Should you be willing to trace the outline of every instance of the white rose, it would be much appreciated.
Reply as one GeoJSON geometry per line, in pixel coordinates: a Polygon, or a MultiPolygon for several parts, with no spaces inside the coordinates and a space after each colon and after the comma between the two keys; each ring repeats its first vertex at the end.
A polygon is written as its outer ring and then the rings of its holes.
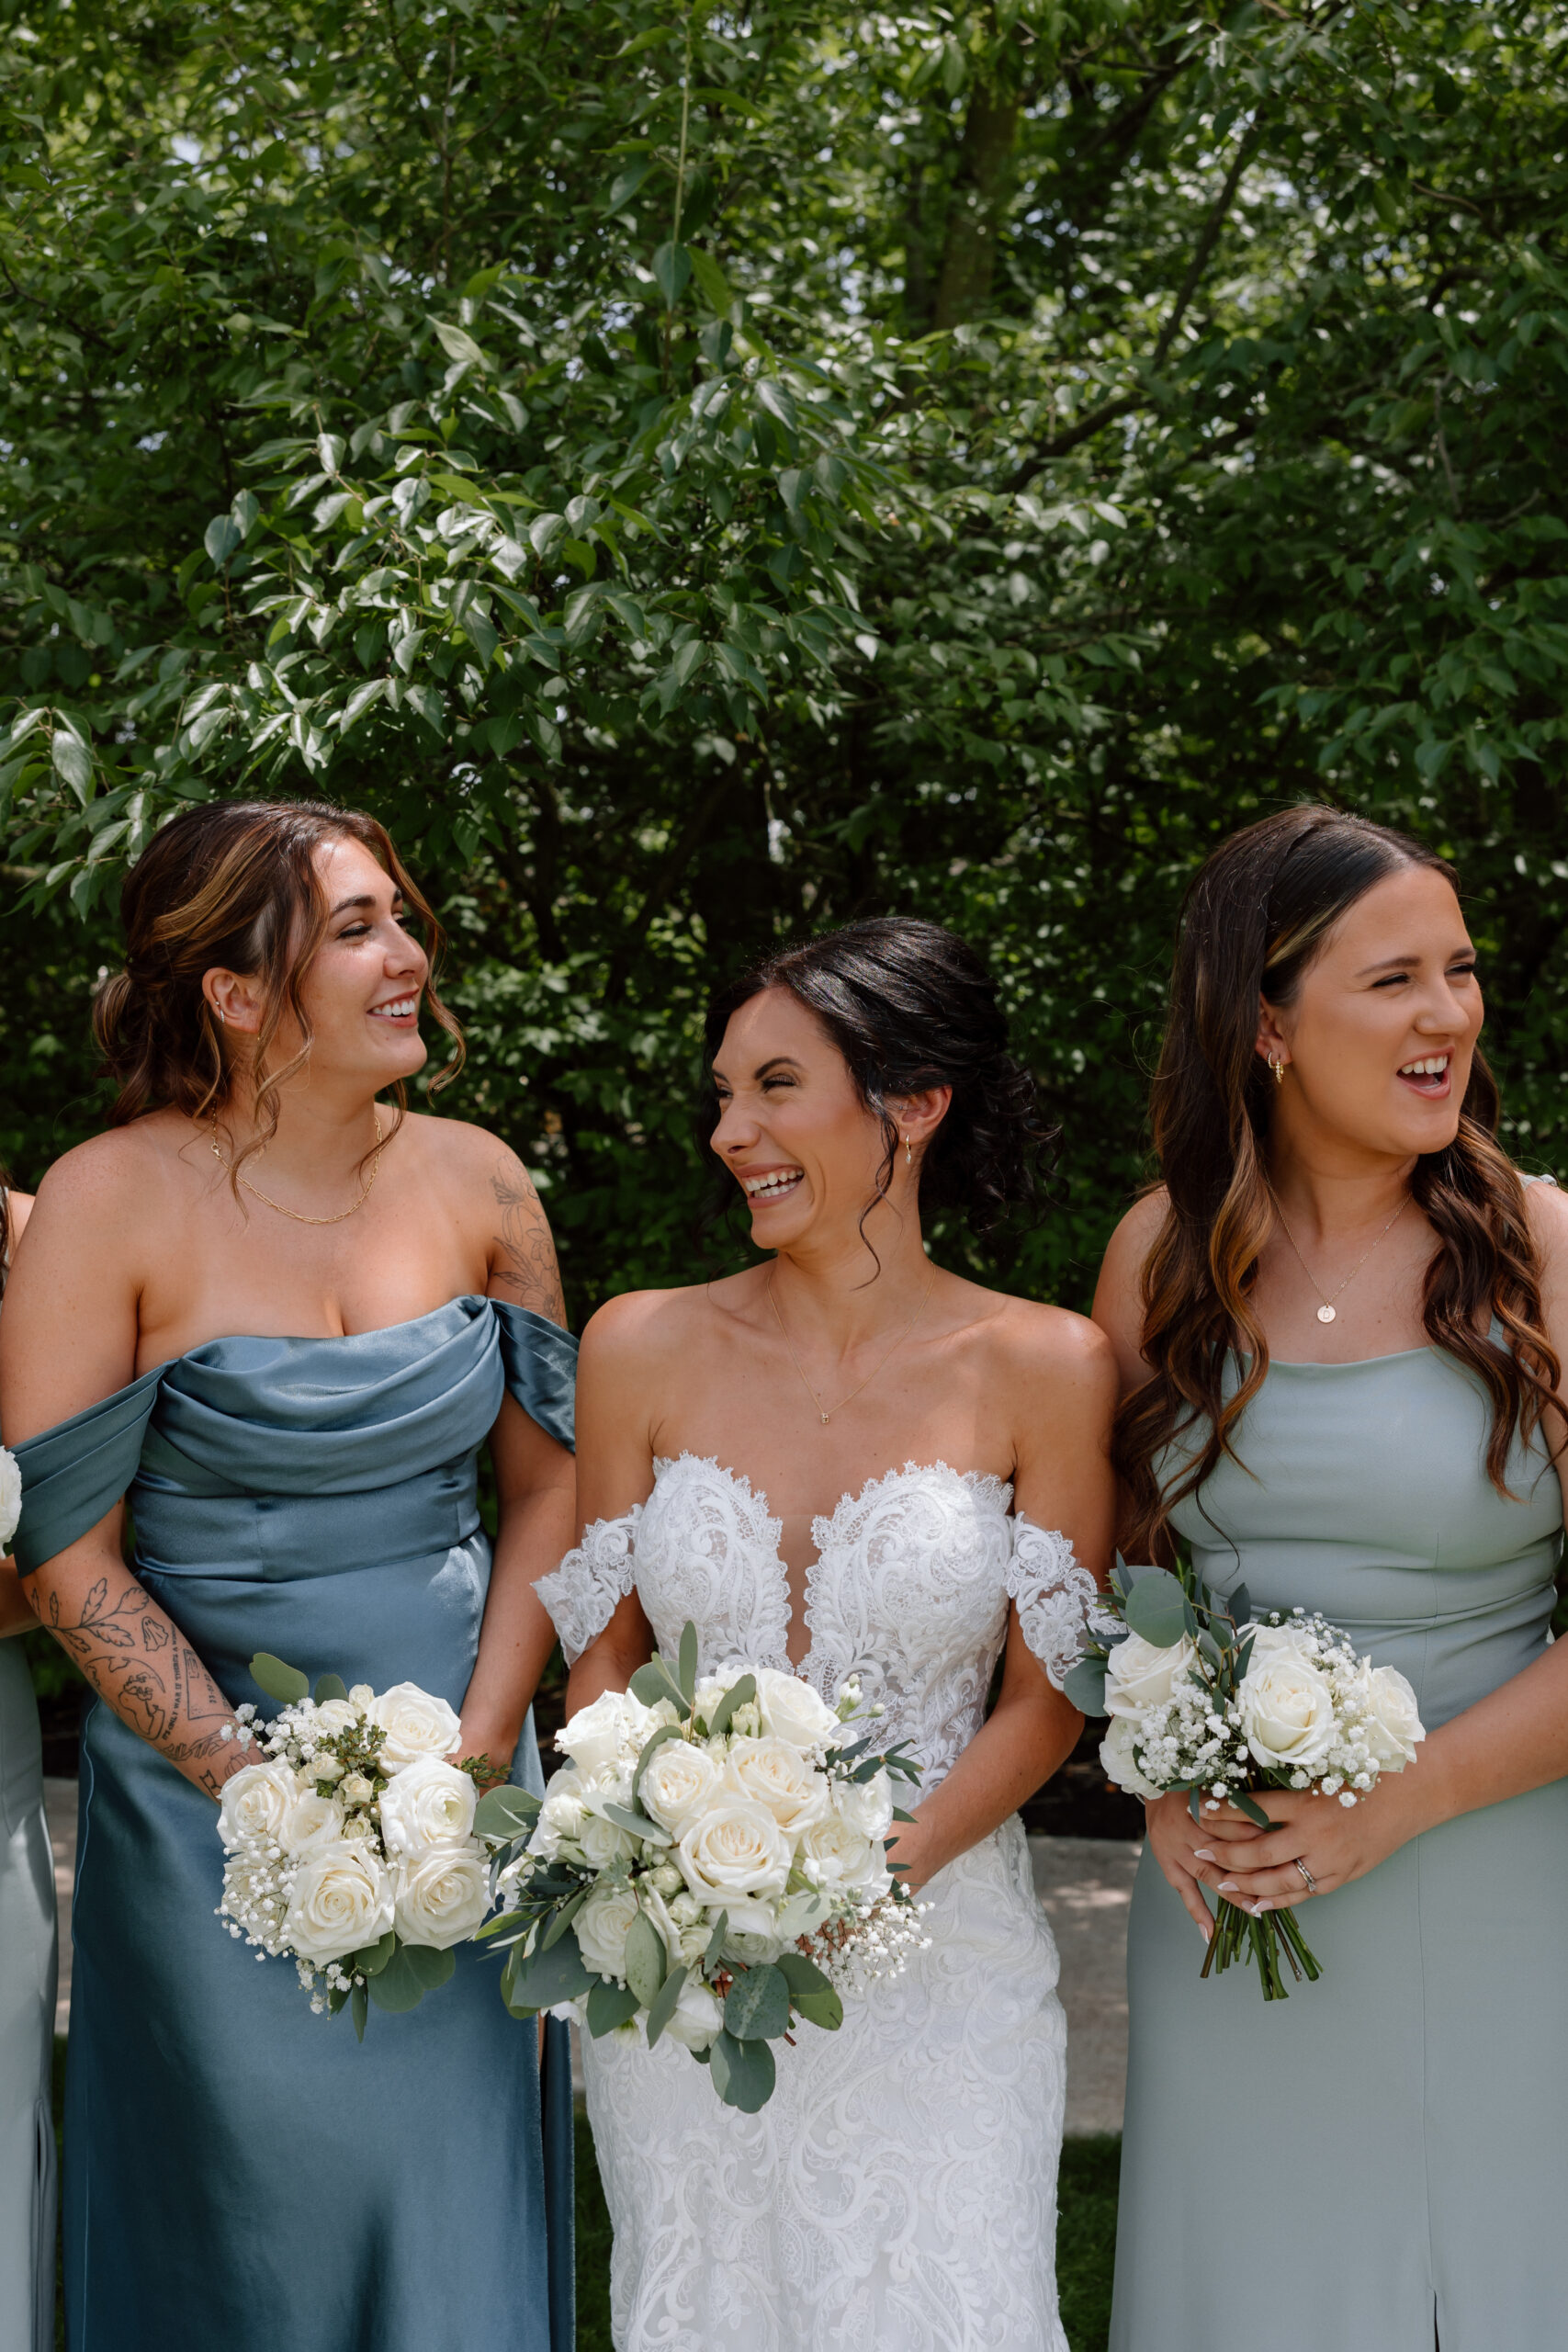
{"type": "Polygon", "coordinates": [[[342,1797],[350,1805],[362,1805],[367,1804],[375,1794],[374,1783],[360,1772],[353,1772],[342,1781],[340,1792],[342,1797]]]}
{"type": "Polygon", "coordinates": [[[884,1850],[835,1812],[808,1828],[801,1840],[798,1856],[803,1871],[819,1885],[848,1889],[866,1888],[887,1875],[884,1850]]]}
{"type": "Polygon", "coordinates": [[[19,1467],[14,1455],[6,1449],[0,1447],[0,1555],[7,1552],[19,1522],[22,1497],[22,1487],[19,1467]]]}
{"type": "Polygon", "coordinates": [[[629,1757],[634,1758],[658,1724],[651,1712],[628,1692],[605,1691],[587,1708],[578,1711],[557,1736],[556,1746],[570,1757],[585,1776],[614,1768],[629,1757]]]}
{"type": "Polygon", "coordinates": [[[283,1939],[304,1960],[323,1963],[375,1943],[394,1924],[392,1879],[378,1856],[365,1842],[344,1839],[306,1856],[297,1874],[283,1928],[283,1939]]]}
{"type": "Polygon", "coordinates": [[[446,1757],[457,1749],[460,1735],[459,1718],[447,1702],[409,1681],[393,1686],[375,1699],[366,1712],[384,1735],[378,1759],[383,1770],[393,1774],[424,1756],[446,1757]]]}
{"type": "Polygon", "coordinates": [[[1138,1730],[1137,1719],[1123,1715],[1113,1715],[1099,1751],[1100,1763],[1110,1781],[1131,1795],[1142,1800],[1155,1799],[1162,1792],[1139,1771],[1134,1752],[1134,1745],[1138,1730]]]}
{"type": "Polygon", "coordinates": [[[643,1773],[639,1794],[645,1809],[665,1828],[677,1838],[684,1833],[697,1809],[711,1800],[721,1781],[721,1767],[708,1749],[679,1740],[667,1740],[654,1753],[643,1773]]]}
{"type": "Polygon", "coordinates": [[[361,1719],[361,1710],[348,1699],[332,1699],[319,1703],[315,1710],[317,1736],[334,1736],[355,1726],[361,1719]]]}
{"type": "Polygon", "coordinates": [[[1107,1670],[1106,1708],[1111,1716],[1140,1714],[1169,1699],[1178,1676],[1198,1657],[1195,1645],[1186,1634],[1171,1647],[1159,1647],[1135,1633],[1131,1632],[1111,1650],[1107,1670]]]}
{"type": "Polygon", "coordinates": [[[572,1921],[585,1967],[603,1976],[621,1979],[625,1974],[626,1938],[639,1908],[637,1896],[628,1883],[596,1885],[572,1921]]]}
{"type": "Polygon", "coordinates": [[[707,1810],[680,1839],[675,1855],[690,1890],[706,1904],[717,1905],[729,1895],[781,1894],[790,1874],[791,1848],[778,1824],[762,1805],[738,1798],[723,1799],[707,1810]]]}
{"type": "Polygon", "coordinates": [[[585,1813],[575,1773],[569,1772],[555,1775],[549,1786],[528,1844],[528,1850],[553,1857],[563,1843],[578,1843],[585,1813]],[[562,1782],[571,1782],[570,1786],[557,1785],[562,1782]]]}
{"type": "Polygon", "coordinates": [[[1324,1765],[1337,1733],[1332,1689],[1325,1676],[1291,1645],[1281,1645],[1258,1657],[1256,1648],[1238,1692],[1242,1727],[1254,1758],[1267,1769],[1283,1769],[1312,1773],[1324,1765]]]}
{"type": "Polygon", "coordinates": [[[1288,1620],[1280,1626],[1254,1625],[1243,1629],[1242,1640],[1251,1637],[1252,1646],[1249,1661],[1283,1654],[1299,1657],[1304,1653],[1305,1629],[1299,1623],[1288,1620]]]}
{"type": "Polygon", "coordinates": [[[705,1722],[711,1722],[712,1716],[720,1701],[746,1669],[739,1667],[727,1676],[698,1677],[694,1688],[694,1713],[705,1722]]]}
{"type": "Polygon", "coordinates": [[[850,1828],[875,1842],[885,1839],[892,1825],[894,1803],[890,1776],[884,1770],[864,1783],[844,1781],[835,1783],[833,1804],[838,1814],[850,1828]]]}
{"type": "Polygon", "coordinates": [[[231,1850],[246,1840],[262,1839],[281,1843],[284,1826],[301,1789],[294,1770],[280,1760],[241,1768],[223,1785],[218,1827],[225,1848],[231,1850]]]}
{"type": "Polygon", "coordinates": [[[348,1694],[349,1702],[358,1710],[362,1712],[369,1709],[375,1700],[375,1693],[368,1684],[361,1683],[351,1687],[348,1694]]]}
{"type": "Polygon", "coordinates": [[[665,2035],[694,2051],[707,2050],[723,2027],[723,2012],[717,1998],[699,1975],[689,1978],[678,1998],[675,2010],[665,2029],[665,2035]]]}
{"type": "Polygon", "coordinates": [[[836,1714],[807,1683],[793,1675],[776,1669],[757,1668],[758,1705],[764,1733],[806,1750],[840,1736],[842,1728],[836,1714]]]}
{"type": "Polygon", "coordinates": [[[478,1793],[470,1776],[434,1756],[425,1756],[395,1775],[380,1796],[379,1808],[383,1843],[389,1855],[412,1855],[434,1846],[451,1845],[468,1840],[471,1836],[478,1793]]]}
{"type": "Polygon", "coordinates": [[[337,1758],[328,1755],[318,1755],[311,1759],[305,1776],[312,1781],[335,1782],[343,1778],[345,1768],[337,1758]]]}
{"type": "Polygon", "coordinates": [[[286,1817],[278,1841],[289,1856],[299,1856],[338,1840],[343,1836],[344,1815],[342,1808],[336,1802],[308,1790],[296,1798],[286,1817]]]}
{"type": "Polygon", "coordinates": [[[738,1739],[732,1744],[725,1767],[725,1780],[737,1793],[762,1804],[792,1839],[826,1814],[830,1792],[825,1776],[812,1768],[801,1747],[780,1736],[738,1739]]]}
{"type": "Polygon", "coordinates": [[[1406,1678],[1393,1667],[1365,1668],[1363,1690],[1368,1707],[1367,1736],[1373,1757],[1382,1770],[1399,1770],[1416,1760],[1416,1747],[1426,1736],[1419,1715],[1417,1697],[1406,1678]]]}
{"type": "Polygon", "coordinates": [[[394,1919],[399,1935],[405,1943],[444,1950],[469,1939],[489,1910],[491,1900],[488,1864],[482,1849],[471,1841],[460,1846],[431,1845],[404,1856],[398,1864],[394,1894],[394,1919]]]}

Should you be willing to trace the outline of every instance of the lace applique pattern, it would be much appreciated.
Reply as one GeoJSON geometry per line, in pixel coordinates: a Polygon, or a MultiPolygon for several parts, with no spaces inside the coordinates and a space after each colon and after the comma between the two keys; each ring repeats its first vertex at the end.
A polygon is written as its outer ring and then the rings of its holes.
{"type": "Polygon", "coordinates": [[[636,1583],[636,1533],[645,1506],[637,1505],[617,1519],[597,1521],[585,1530],[582,1544],[567,1554],[556,1570],[536,1581],[535,1591],[555,1624],[570,1668],[604,1628],[619,1601],[631,1593],[636,1583]]]}
{"type": "Polygon", "coordinates": [[[1008,1593],[1017,1603],[1021,1629],[1030,1648],[1044,1668],[1049,1679],[1058,1690],[1082,1648],[1085,1626],[1100,1593],[1093,1577],[1077,1563],[1069,1542],[1060,1532],[1042,1529],[1021,1514],[1013,1521],[1012,1556],[1007,1577],[1008,1593]]]}

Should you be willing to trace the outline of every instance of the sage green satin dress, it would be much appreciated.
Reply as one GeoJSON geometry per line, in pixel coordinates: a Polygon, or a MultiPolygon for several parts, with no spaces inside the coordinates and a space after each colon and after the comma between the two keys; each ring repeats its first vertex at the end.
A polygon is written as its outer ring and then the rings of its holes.
{"type": "MultiPolygon", "coordinates": [[[[1111,2352],[1562,2352],[1568,2323],[1568,1781],[1559,1781],[1434,1828],[1350,1885],[1302,1905],[1304,1928],[1324,1976],[1266,2006],[1250,1967],[1202,1983],[1198,1933],[1146,1849],[1136,1879],[1129,1936],[1130,2055],[1111,2352]]],[[[1546,1646],[1562,1535],[1562,1493],[1541,1449],[1515,1450],[1505,1499],[1485,1476],[1489,1410],[1480,1388],[1450,1356],[1424,1349],[1341,1366],[1275,1363],[1237,1430],[1236,1452],[1173,1517],[1206,1581],[1224,1592],[1245,1579],[1255,1610],[1319,1609],[1375,1659],[1407,1675],[1431,1730],[1527,1668],[1546,1646]]]]}

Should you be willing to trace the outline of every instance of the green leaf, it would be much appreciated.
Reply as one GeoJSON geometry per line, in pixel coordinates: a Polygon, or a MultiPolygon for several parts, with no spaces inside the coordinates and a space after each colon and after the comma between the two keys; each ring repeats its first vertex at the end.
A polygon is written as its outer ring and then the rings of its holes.
{"type": "Polygon", "coordinates": [[[1175,1646],[1186,1634],[1186,1597],[1177,1577],[1163,1569],[1139,1578],[1127,1597],[1122,1613],[1129,1628],[1157,1647],[1175,1646]]]}
{"type": "Polygon", "coordinates": [[[207,553],[215,566],[220,568],[241,545],[243,535],[240,526],[230,514],[213,517],[207,526],[203,543],[207,553]]]}
{"type": "Polygon", "coordinates": [[[652,263],[653,274],[664,296],[666,310],[672,309],[692,276],[693,263],[691,252],[684,244],[666,243],[655,252],[652,263]]]}
{"type": "Polygon", "coordinates": [[[52,742],[52,763],[55,770],[85,805],[90,795],[92,781],[92,761],[85,745],[73,735],[57,725],[52,742]]]}
{"type": "Polygon", "coordinates": [[[377,1943],[355,1953],[348,1963],[349,1969],[362,1973],[368,1977],[379,1973],[389,1962],[398,1947],[398,1940],[395,1930],[389,1928],[377,1943]]]}
{"type": "Polygon", "coordinates": [[[667,1846],[674,1842],[669,1833],[643,1811],[637,1811],[611,1801],[603,1801],[601,1807],[604,1816],[618,1827],[646,1841],[660,1846],[667,1846]]]}
{"type": "Polygon", "coordinates": [[[623,209],[639,190],[655,166],[655,158],[649,154],[636,159],[619,173],[612,184],[605,200],[605,209],[613,213],[623,209]]]}
{"type": "Polygon", "coordinates": [[[247,537],[261,514],[261,503],[255,493],[247,489],[239,492],[231,502],[231,515],[243,541],[247,537]]]}
{"type": "Polygon", "coordinates": [[[310,1688],[308,1677],[269,1653],[256,1653],[251,1659],[248,1669],[252,1679],[266,1695],[286,1706],[295,1704],[309,1696],[310,1688]]]}
{"type": "Polygon", "coordinates": [[[662,1938],[648,1916],[639,1910],[633,1921],[626,1939],[625,1971],[626,1981],[643,2007],[650,2007],[664,1984],[667,1969],[667,1957],[662,1938]]]}
{"type": "Polygon", "coordinates": [[[1233,1792],[1229,1799],[1230,1804],[1258,1827],[1267,1830],[1278,1826],[1255,1800],[1245,1792],[1233,1792]]]}
{"type": "Polygon", "coordinates": [[[807,2021],[826,2030],[837,2030],[841,2025],[843,2017],[842,2001],[837,1991],[830,1987],[823,1993],[806,1993],[795,1997],[795,2007],[799,2015],[807,2021]]]}
{"type": "Polygon", "coordinates": [[[725,2027],[737,2040],[771,2039],[783,2035],[789,2028],[790,1987],[784,1974],[775,1965],[763,1964],[745,1969],[736,1976],[725,2001],[725,2027]]]}
{"type": "Polygon", "coordinates": [[[356,1983],[351,1989],[351,2012],[357,2041],[363,2044],[368,2011],[368,2001],[367,1986],[356,1983]]]}
{"type": "Polygon", "coordinates": [[[694,1622],[688,1620],[683,1626],[680,1641],[677,1677],[683,1698],[686,1712],[690,1713],[694,1702],[699,1648],[697,1629],[694,1622]]]}
{"type": "Polygon", "coordinates": [[[587,1994],[598,1978],[585,1967],[574,1931],[568,1934],[547,1951],[526,1956],[515,1951],[509,1960],[510,1989],[508,1993],[508,1973],[502,1973],[503,1999],[514,2016],[531,2015],[587,1994]]]}
{"type": "Polygon", "coordinates": [[[441,1949],[408,1943],[402,1948],[409,1968],[426,1992],[434,1990],[449,1981],[456,1970],[457,1962],[455,1951],[449,1948],[441,1949]]]}
{"type": "Polygon", "coordinates": [[[635,1804],[638,1801],[642,1778],[649,1760],[660,1747],[671,1739],[682,1737],[682,1729],[680,1725],[663,1724],[659,1727],[645,1744],[640,1752],[634,1775],[632,1796],[635,1804]]]}
{"type": "Polygon", "coordinates": [[[721,315],[729,312],[734,307],[736,297],[722,268],[711,254],[701,249],[689,248],[688,254],[691,269],[705,300],[715,312],[721,315]]]}
{"type": "Polygon", "coordinates": [[[741,1675],[718,1702],[709,1726],[710,1735],[716,1736],[728,1731],[736,1711],[755,1700],[757,1688],[754,1675],[749,1673],[741,1675]]]}
{"type": "Polygon", "coordinates": [[[784,1978],[792,1996],[797,2000],[801,1995],[831,1991],[830,1979],[807,1955],[793,1951],[781,1953],[773,1964],[784,1978]]]}
{"type": "Polygon", "coordinates": [[[701,1963],[705,1973],[711,1972],[718,1961],[728,1935],[728,1910],[721,1910],[716,1921],[701,1963]]]}
{"type": "Polygon", "coordinates": [[[1085,1716],[1099,1717],[1106,1713],[1105,1695],[1108,1664],[1102,1659],[1084,1657],[1077,1659],[1065,1677],[1061,1686],[1064,1694],[1085,1716]]]}
{"type": "Polygon", "coordinates": [[[542,1801],[532,1792],[522,1788],[505,1785],[489,1790],[479,1799],[475,1815],[476,1833],[488,1839],[498,1842],[528,1835],[537,1819],[542,1801]]]}
{"type": "Polygon", "coordinates": [[[462,625],[465,633],[479,655],[481,662],[487,670],[492,661],[500,642],[499,633],[489,619],[477,607],[470,605],[464,615],[462,625]]]}
{"type": "Polygon", "coordinates": [[[682,1993],[691,1974],[690,1966],[679,1966],[671,1970],[653,2002],[649,2005],[646,2030],[647,2042],[649,2048],[654,2047],[674,2014],[682,1993]]]}
{"type": "Polygon", "coordinates": [[[539,1937],[538,1949],[545,1951],[554,1946],[567,1930],[586,1900],[590,1889],[586,1884],[558,1905],[539,1937]]]}
{"type": "Polygon", "coordinates": [[[319,1706],[330,1701],[344,1701],[348,1697],[347,1688],[342,1678],[334,1673],[325,1673],[318,1678],[313,1693],[314,1702],[319,1706]]]}
{"type": "Polygon", "coordinates": [[[406,1946],[400,1945],[383,1968],[368,1980],[369,1996],[377,2007],[390,2013],[402,2013],[412,2009],[423,1997],[425,1986],[406,1946]]]}
{"type": "Polygon", "coordinates": [[[725,2030],[712,2043],[708,2055],[715,2087],[722,2102],[742,2112],[756,2113],[766,2104],[775,2087],[776,2071],[773,2055],[766,2041],[751,2040],[740,2042],[725,2030]]]}
{"type": "Polygon", "coordinates": [[[473,337],[459,326],[433,319],[431,322],[437,338],[450,359],[489,371],[493,364],[473,337]]]}
{"type": "Polygon", "coordinates": [[[587,2029],[592,2038],[599,2038],[636,2018],[639,2006],[636,1994],[627,1986],[618,1985],[602,1978],[593,1984],[588,1996],[586,2013],[587,2029]]]}
{"type": "Polygon", "coordinates": [[[633,1674],[628,1686],[632,1693],[645,1705],[652,1707],[667,1700],[684,1712],[684,1699],[678,1683],[671,1674],[663,1660],[657,1655],[633,1674]]]}

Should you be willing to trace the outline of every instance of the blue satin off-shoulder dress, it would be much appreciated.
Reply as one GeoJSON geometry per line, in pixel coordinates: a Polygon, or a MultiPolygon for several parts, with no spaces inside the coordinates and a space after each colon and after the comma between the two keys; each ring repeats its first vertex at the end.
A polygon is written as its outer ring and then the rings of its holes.
{"type": "MultiPolygon", "coordinates": [[[[313,2016],[290,1962],[259,1958],[215,1918],[223,1867],[213,1804],[98,1702],[84,1723],[65,2140],[65,2283],[70,2352],[569,2352],[573,2340],[570,2082],[562,2028],[553,2027],[542,2074],[536,2032],[505,2013],[494,1959],[464,1946],[454,1979],[409,2014],[372,2012],[362,2047],[347,2017],[313,2016]]],[[[549,1436],[571,1444],[575,1341],[550,1322],[497,1301],[466,1295],[412,1322],[338,1339],[224,1338],[197,1348],[17,1449],[25,1495],[16,1553],[25,1573],[63,1549],[127,1494],[135,1526],[135,1572],[234,1702],[274,1711],[247,1673],[256,1651],[379,1688],[408,1679],[459,1705],[476,1657],[491,1560],[477,1502],[476,1457],[509,1390],[549,1436]]],[[[530,1718],[513,1776],[539,1784],[530,1718]]]]}

